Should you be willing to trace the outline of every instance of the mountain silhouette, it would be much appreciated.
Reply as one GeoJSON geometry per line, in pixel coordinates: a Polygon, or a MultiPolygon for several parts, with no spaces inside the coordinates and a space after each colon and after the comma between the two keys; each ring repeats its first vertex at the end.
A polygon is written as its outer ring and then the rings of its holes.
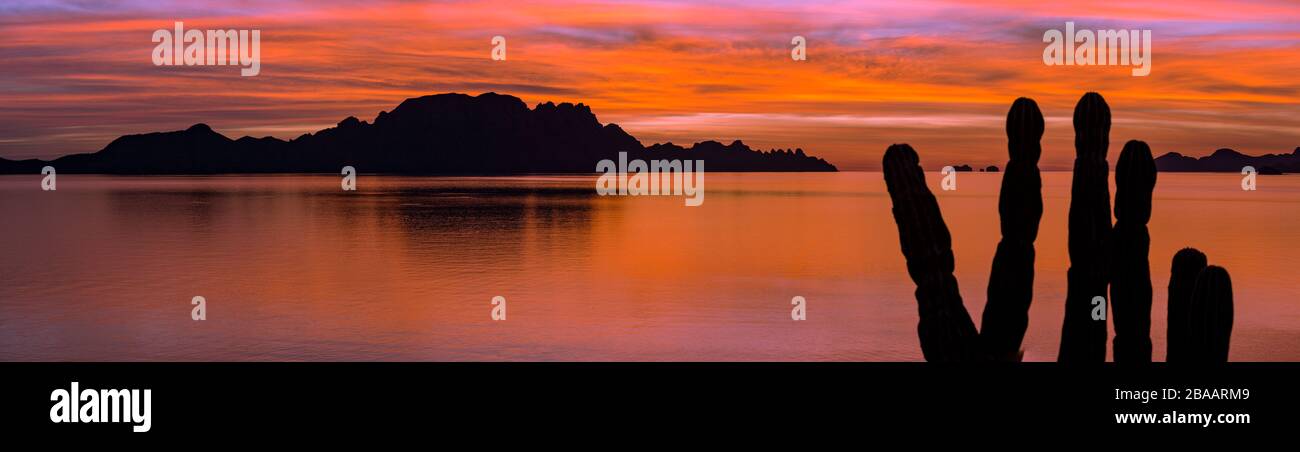
{"type": "Polygon", "coordinates": [[[205,124],[197,124],[185,130],[121,136],[96,153],[67,155],[50,161],[0,159],[0,174],[35,174],[48,164],[61,173],[145,174],[181,174],[337,172],[346,165],[363,172],[417,174],[594,173],[600,159],[618,160],[618,153],[627,151],[629,160],[705,160],[707,171],[837,171],[828,161],[804,154],[803,149],[756,151],[738,140],[726,145],[708,140],[686,148],[670,143],[646,146],[615,124],[601,124],[587,105],[548,102],[531,109],[518,97],[489,93],[473,96],[451,93],[407,99],[390,112],[380,112],[372,124],[350,116],[333,127],[287,141],[270,137],[229,139],[205,124]]]}
{"type": "Polygon", "coordinates": [[[1290,154],[1268,154],[1260,156],[1250,156],[1231,149],[1219,149],[1208,156],[1197,158],[1182,155],[1176,152],[1167,153],[1155,159],[1159,171],[1166,172],[1240,172],[1244,166],[1252,166],[1262,174],[1293,173],[1300,173],[1300,146],[1290,154]]]}

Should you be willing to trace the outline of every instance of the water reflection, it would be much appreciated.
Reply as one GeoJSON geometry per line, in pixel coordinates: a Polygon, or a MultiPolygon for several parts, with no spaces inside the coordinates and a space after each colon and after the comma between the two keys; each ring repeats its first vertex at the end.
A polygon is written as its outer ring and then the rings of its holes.
{"type": "MultiPolygon", "coordinates": [[[[686,208],[678,197],[598,197],[589,177],[445,178],[361,177],[358,192],[341,192],[337,178],[325,176],[150,177],[61,176],[58,193],[39,192],[38,178],[0,177],[0,210],[6,214],[0,249],[0,360],[918,360],[915,306],[879,174],[709,174],[705,205],[686,208]],[[492,322],[489,299],[498,295],[508,298],[509,321],[492,322]],[[189,300],[199,294],[208,300],[208,321],[189,320],[189,300]],[[809,321],[789,321],[790,297],[806,297],[809,321]]],[[[1300,178],[1264,178],[1267,189],[1249,193],[1214,188],[1237,186],[1233,175],[1161,174],[1151,226],[1156,359],[1163,358],[1164,294],[1170,256],[1182,246],[1195,245],[1233,272],[1239,306],[1232,356],[1236,360],[1300,360],[1300,288],[1291,282],[1290,270],[1300,252],[1300,178]]],[[[952,230],[958,277],[969,310],[979,313],[997,236],[997,174],[962,175],[961,190],[939,196],[946,219],[952,230]]],[[[1054,360],[1063,304],[1069,173],[1047,173],[1034,305],[1024,347],[1030,360],[1054,360]]]]}

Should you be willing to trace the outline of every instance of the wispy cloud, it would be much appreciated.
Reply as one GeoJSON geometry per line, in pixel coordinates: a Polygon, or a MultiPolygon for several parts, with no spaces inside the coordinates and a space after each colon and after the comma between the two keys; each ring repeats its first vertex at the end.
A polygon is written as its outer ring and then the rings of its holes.
{"type": "Polygon", "coordinates": [[[648,142],[739,138],[759,147],[804,148],[849,169],[873,169],[886,145],[909,140],[931,160],[993,165],[1005,159],[1000,119],[1015,96],[1035,97],[1049,118],[1044,166],[1066,169],[1072,156],[1068,115],[1079,95],[1091,89],[1104,93],[1116,112],[1115,139],[1144,138],[1158,151],[1202,152],[1225,145],[1249,152],[1279,152],[1300,145],[1296,73],[1300,73],[1300,5],[1287,1],[1133,1],[1115,5],[1089,1],[1064,2],[927,0],[909,2],[639,1],[528,2],[490,1],[409,2],[279,1],[262,2],[16,1],[0,7],[0,157],[44,157],[97,150],[119,134],[183,128],[204,121],[225,133],[293,137],[350,115],[368,119],[406,98],[438,92],[506,92],[530,102],[579,101],[648,142]],[[1151,77],[1132,77],[1121,67],[1046,67],[1041,63],[1042,33],[1069,20],[1090,28],[1151,28],[1155,54],[1151,77]],[[190,28],[261,28],[263,69],[258,77],[242,77],[231,67],[155,67],[150,62],[151,32],[180,19],[190,28]],[[498,34],[508,37],[508,62],[489,60],[490,38],[498,34]],[[791,62],[788,43],[795,34],[808,38],[808,61],[791,62]]]}

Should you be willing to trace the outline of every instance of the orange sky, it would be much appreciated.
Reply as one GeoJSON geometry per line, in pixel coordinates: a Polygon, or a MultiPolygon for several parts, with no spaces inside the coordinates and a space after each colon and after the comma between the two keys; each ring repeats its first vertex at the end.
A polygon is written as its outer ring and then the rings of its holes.
{"type": "Polygon", "coordinates": [[[1129,1],[1107,6],[1095,1],[831,1],[613,2],[375,1],[362,6],[343,1],[197,2],[73,2],[16,0],[0,7],[0,157],[47,157],[98,150],[119,134],[179,129],[204,121],[226,135],[293,137],[327,127],[350,115],[366,120],[410,97],[441,92],[507,92],[528,102],[563,101],[588,103],[603,122],[616,122],[645,143],[743,139],[753,147],[801,147],[846,169],[875,169],[886,145],[910,141],[930,164],[1002,164],[1005,159],[1004,114],[1014,97],[1029,96],[1040,102],[1048,121],[1043,167],[1067,170],[1072,158],[1071,108],[1083,91],[1102,91],[1114,110],[1113,148],[1132,138],[1147,140],[1157,153],[1172,151],[1201,155],[1223,146],[1250,153],[1289,152],[1299,144],[1300,5],[1293,1],[1129,1]],[[189,28],[261,29],[262,68],[258,77],[241,77],[234,67],[156,67],[150,60],[152,32],[180,20],[189,28]],[[1150,29],[1154,38],[1151,76],[1132,77],[1127,67],[1048,67],[1042,61],[1044,31],[1063,28],[1067,19],[1084,28],[1150,29]],[[808,38],[808,61],[791,62],[789,42],[795,34],[808,38]],[[507,37],[508,61],[490,60],[490,38],[507,37]]]}

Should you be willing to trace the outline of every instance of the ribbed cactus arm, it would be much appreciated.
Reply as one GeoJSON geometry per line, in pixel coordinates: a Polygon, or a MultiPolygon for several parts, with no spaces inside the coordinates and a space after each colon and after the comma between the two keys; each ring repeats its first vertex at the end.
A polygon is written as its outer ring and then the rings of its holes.
{"type": "Polygon", "coordinates": [[[1222,363],[1228,360],[1234,313],[1234,303],[1231,279],[1226,269],[1211,264],[1201,271],[1196,280],[1189,308],[1189,334],[1193,348],[1190,361],[1205,363],[1222,363]]]}
{"type": "Polygon", "coordinates": [[[979,358],[976,329],[962,302],[957,282],[954,276],[954,257],[951,247],[951,237],[942,217],[937,201],[926,185],[917,153],[907,144],[896,144],[888,147],[883,160],[883,172],[893,207],[892,211],[898,228],[901,249],[906,260],[908,273],[917,286],[915,294],[920,318],[918,330],[923,354],[928,361],[967,361],[979,358]]]}
{"type": "Polygon", "coordinates": [[[1167,319],[1167,361],[1172,363],[1190,361],[1192,347],[1189,332],[1189,315],[1192,296],[1197,278],[1203,269],[1207,267],[1207,256],[1199,250],[1192,248],[1184,248],[1176,253],[1172,260],[1170,277],[1168,286],[1167,319]]]}
{"type": "Polygon", "coordinates": [[[1127,143],[1121,152],[1115,171],[1116,189],[1114,210],[1116,219],[1111,238],[1111,306],[1115,331],[1113,346],[1115,363],[1150,362],[1152,358],[1152,345],[1150,335],[1150,326],[1153,291],[1151,280],[1149,259],[1150,237],[1147,224],[1151,216],[1153,191],[1156,183],[1157,171],[1150,148],[1145,142],[1133,140],[1127,143]]]}
{"type": "Polygon", "coordinates": [[[1033,295],[1035,251],[1034,246],[1043,210],[1041,175],[1038,166],[1041,153],[1041,139],[1044,132],[1044,118],[1036,103],[1029,98],[1019,98],[1011,106],[1006,122],[1009,160],[1003,173],[999,202],[1002,238],[997,247],[991,270],[980,336],[983,350],[991,359],[1003,361],[1016,361],[1020,359],[1020,349],[1028,324],[1028,313],[1033,295]]]}
{"type": "Polygon", "coordinates": [[[1076,105],[1073,118],[1075,133],[1076,158],[1074,164],[1068,224],[1068,250],[1071,264],[1067,274],[1067,294],[1061,344],[1058,360],[1064,362],[1104,362],[1106,353],[1107,325],[1105,320],[1096,318],[1092,313],[1096,307],[1092,300],[1099,297],[1108,304],[1108,282],[1105,252],[1111,230],[1110,199],[1108,180],[1109,167],[1106,159],[1111,121],[1110,110],[1103,97],[1096,93],[1091,92],[1084,95],[1076,105]]]}

